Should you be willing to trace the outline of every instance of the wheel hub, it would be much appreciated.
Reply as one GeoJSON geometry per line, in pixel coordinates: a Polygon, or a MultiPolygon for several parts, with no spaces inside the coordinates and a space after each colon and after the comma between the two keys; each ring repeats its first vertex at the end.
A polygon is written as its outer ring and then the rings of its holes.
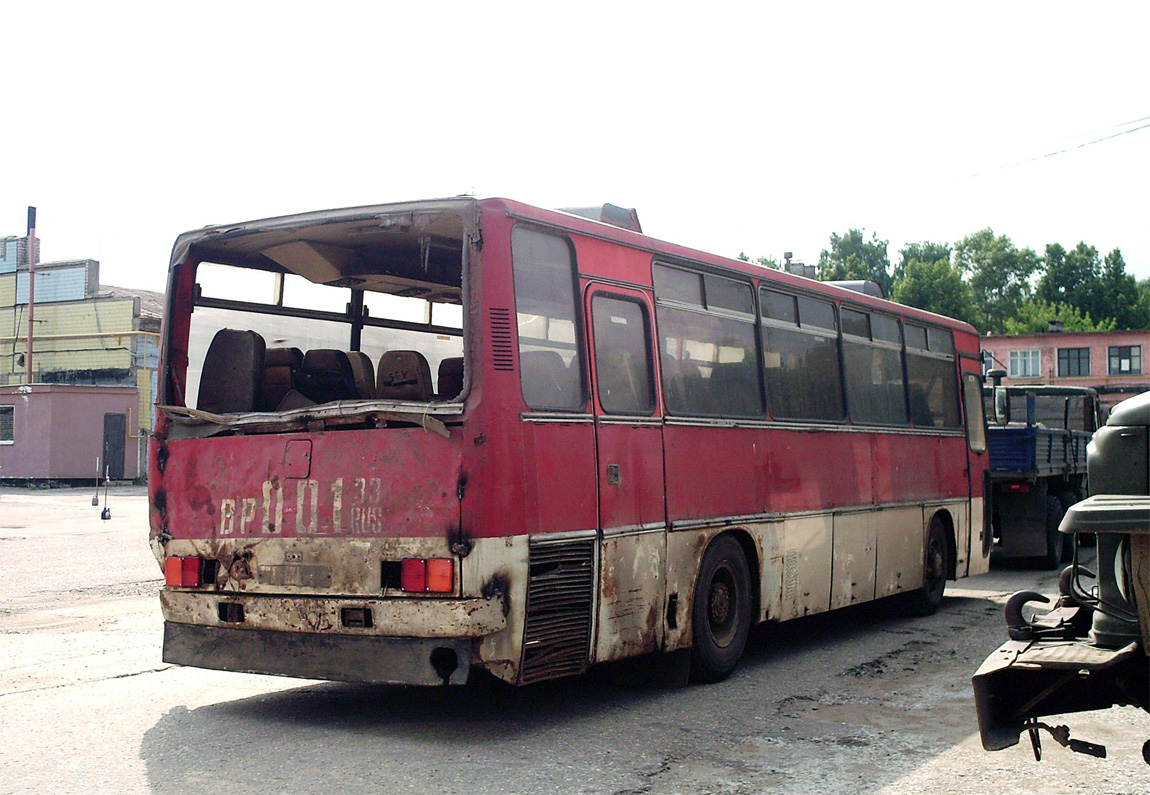
{"type": "Polygon", "coordinates": [[[722,626],[729,620],[731,609],[731,597],[730,590],[724,582],[717,582],[712,585],[710,603],[710,617],[712,624],[717,627],[722,626]]]}

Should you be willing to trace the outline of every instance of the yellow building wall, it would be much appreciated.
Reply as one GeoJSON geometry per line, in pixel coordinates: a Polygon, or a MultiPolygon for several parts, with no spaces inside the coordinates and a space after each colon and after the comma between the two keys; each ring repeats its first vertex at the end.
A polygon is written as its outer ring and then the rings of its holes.
{"type": "MultiPolygon", "coordinates": [[[[0,310],[6,308],[10,308],[15,304],[16,277],[15,273],[0,275],[0,310]]],[[[1,333],[10,333],[6,327],[1,333]]]]}
{"type": "MultiPolygon", "coordinates": [[[[34,365],[35,372],[119,369],[126,370],[133,366],[133,350],[139,350],[139,332],[133,333],[134,299],[127,298],[63,303],[37,304],[35,308],[34,365]]],[[[25,368],[18,357],[26,352],[27,306],[4,306],[0,300],[0,383],[5,375],[9,384],[23,383],[25,368]]],[[[150,370],[142,370],[138,377],[147,384],[150,398],[150,370]]]]}
{"type": "Polygon", "coordinates": [[[142,368],[136,372],[139,402],[137,418],[133,418],[129,431],[134,434],[141,428],[150,431],[152,427],[153,417],[153,405],[155,398],[152,392],[152,375],[155,370],[142,368]]]}

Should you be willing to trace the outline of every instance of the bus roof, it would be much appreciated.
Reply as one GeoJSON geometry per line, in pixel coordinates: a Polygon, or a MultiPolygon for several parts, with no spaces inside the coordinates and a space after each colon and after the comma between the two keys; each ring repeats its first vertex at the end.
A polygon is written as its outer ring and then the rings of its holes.
{"type": "Polygon", "coordinates": [[[180,234],[173,247],[170,268],[184,261],[193,245],[212,249],[217,242],[224,248],[243,247],[239,239],[260,234],[262,247],[280,231],[287,237],[302,228],[375,219],[380,216],[413,211],[456,213],[465,216],[478,207],[488,212],[506,212],[510,217],[542,224],[577,234],[618,243],[646,251],[654,255],[766,280],[796,291],[823,295],[929,323],[944,326],[978,336],[977,330],[968,323],[863,293],[859,291],[668,242],[606,222],[595,220],[563,210],[551,210],[500,197],[479,199],[467,196],[331,209],[227,224],[212,225],[180,234]]]}

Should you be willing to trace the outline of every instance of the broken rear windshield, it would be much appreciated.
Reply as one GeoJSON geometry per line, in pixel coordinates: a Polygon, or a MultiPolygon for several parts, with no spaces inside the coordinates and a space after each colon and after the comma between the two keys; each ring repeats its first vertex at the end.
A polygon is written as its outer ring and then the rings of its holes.
{"type": "MultiPolygon", "coordinates": [[[[327,214],[301,216],[297,226],[284,219],[222,231],[209,230],[193,242],[178,270],[194,267],[193,307],[172,310],[192,311],[186,344],[187,370],[173,372],[164,404],[194,410],[186,413],[213,416],[258,413],[297,413],[302,409],[360,402],[443,404],[458,401],[464,389],[464,265],[468,238],[466,212],[416,208],[339,220],[327,214]]],[[[170,340],[170,361],[179,362],[184,340],[170,340]]]]}

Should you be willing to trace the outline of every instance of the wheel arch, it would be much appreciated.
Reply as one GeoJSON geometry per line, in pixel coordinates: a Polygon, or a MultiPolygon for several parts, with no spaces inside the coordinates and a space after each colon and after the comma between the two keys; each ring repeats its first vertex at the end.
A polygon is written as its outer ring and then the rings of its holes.
{"type": "Polygon", "coordinates": [[[955,520],[947,508],[940,508],[934,512],[926,526],[926,532],[929,533],[930,526],[937,519],[942,523],[947,543],[948,560],[947,565],[947,580],[957,580],[957,538],[955,520]]]}
{"type": "Polygon", "coordinates": [[[752,627],[760,622],[761,609],[762,563],[760,550],[753,536],[746,530],[742,528],[734,528],[716,536],[729,535],[733,536],[742,549],[748,565],[751,583],[752,615],[752,627]]]}

